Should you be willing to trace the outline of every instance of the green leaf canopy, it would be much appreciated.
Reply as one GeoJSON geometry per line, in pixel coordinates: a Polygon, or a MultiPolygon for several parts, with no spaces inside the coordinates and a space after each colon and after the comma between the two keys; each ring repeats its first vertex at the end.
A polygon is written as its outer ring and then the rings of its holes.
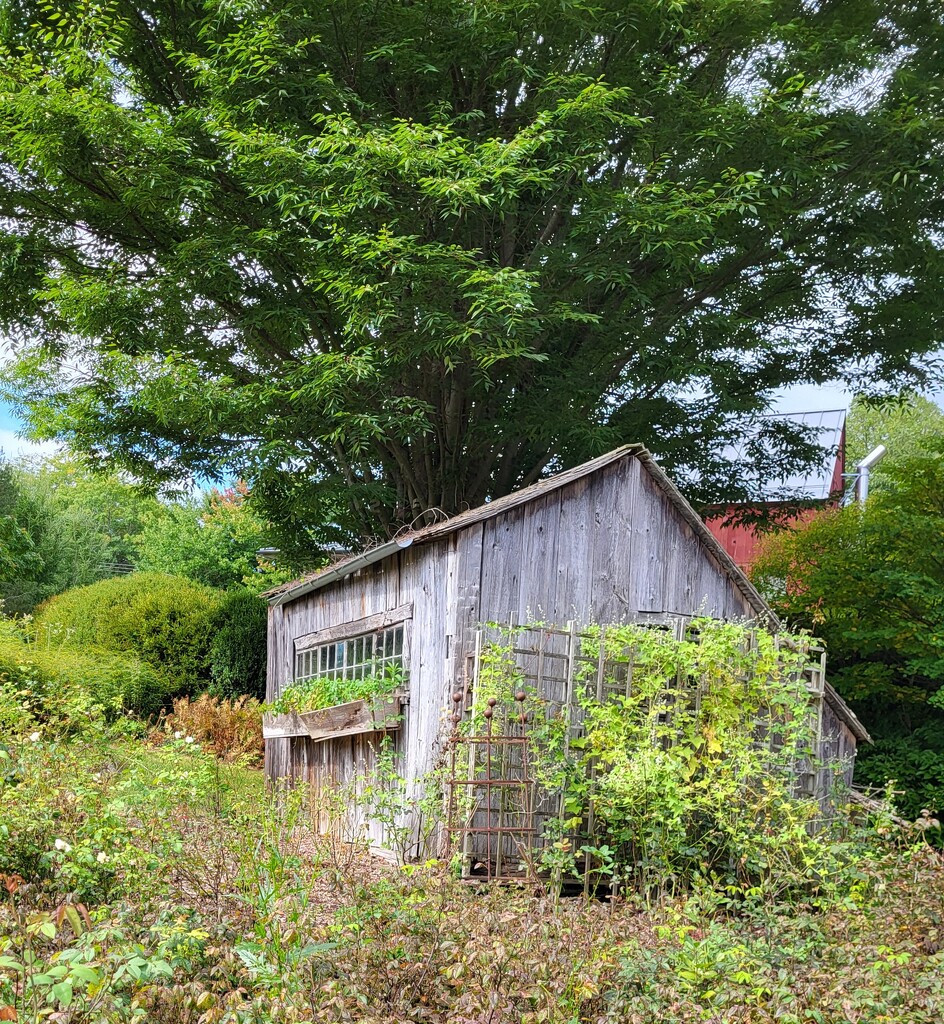
{"type": "Polygon", "coordinates": [[[880,388],[921,382],[940,338],[942,182],[941,12],[937,3],[614,0],[322,0],[318,4],[262,0],[11,2],[0,19],[0,325],[19,345],[6,387],[41,436],[60,437],[81,452],[155,478],[242,476],[271,517],[302,543],[330,539],[321,523],[347,539],[390,531],[434,508],[453,513],[625,441],[645,441],[703,499],[746,496],[746,477],[726,478],[720,451],[742,417],[764,408],[772,388],[839,377],[880,388]]]}

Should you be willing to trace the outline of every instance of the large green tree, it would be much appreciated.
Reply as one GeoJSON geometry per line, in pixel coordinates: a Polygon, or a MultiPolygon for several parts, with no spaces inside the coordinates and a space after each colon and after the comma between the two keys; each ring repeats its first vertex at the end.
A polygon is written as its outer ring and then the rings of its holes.
{"type": "Polygon", "coordinates": [[[115,477],[90,472],[81,462],[63,454],[32,462],[0,463],[0,597],[7,614],[29,614],[38,603],[69,588],[89,584],[114,575],[131,572],[136,560],[134,537],[159,507],[155,499],[141,493],[137,487],[115,477]]]}
{"type": "MultiPolygon", "coordinates": [[[[0,23],[0,324],[21,346],[8,386],[40,436],[57,436],[90,455],[157,478],[242,476],[273,519],[306,543],[313,524],[332,523],[344,537],[389,531],[433,508],[453,512],[625,441],[645,441],[702,499],[748,496],[751,469],[725,474],[721,443],[781,385],[865,374],[875,388],[922,380],[925,354],[939,343],[944,299],[939,227],[944,217],[941,68],[944,27],[937,2],[878,3],[873,0],[425,0],[146,0],[10,1],[0,23]]],[[[808,445],[781,434],[781,461],[804,456],[808,445]]]]}
{"type": "Polygon", "coordinates": [[[859,397],[853,402],[846,423],[846,467],[852,473],[857,462],[879,445],[885,445],[887,452],[871,473],[870,490],[894,488],[894,472],[896,468],[944,443],[944,411],[936,402],[918,394],[910,393],[888,402],[871,402],[859,397]]]}
{"type": "Polygon", "coordinates": [[[200,583],[220,589],[248,586],[257,592],[292,578],[302,567],[290,568],[279,552],[280,566],[273,565],[271,553],[260,554],[260,550],[271,546],[271,529],[253,514],[246,499],[247,493],[244,484],[222,491],[210,490],[192,498],[159,504],[135,539],[135,562],[138,569],[148,572],[183,576],[200,583]]]}

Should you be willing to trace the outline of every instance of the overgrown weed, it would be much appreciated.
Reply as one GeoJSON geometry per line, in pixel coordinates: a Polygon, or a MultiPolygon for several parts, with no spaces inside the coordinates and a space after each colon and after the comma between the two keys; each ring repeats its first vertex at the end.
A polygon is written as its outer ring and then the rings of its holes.
{"type": "Polygon", "coordinates": [[[745,1024],[938,1023],[944,1016],[944,863],[917,830],[903,833],[885,821],[847,832],[837,874],[789,887],[725,885],[705,874],[681,893],[625,894],[621,899],[560,898],[543,886],[473,886],[454,877],[443,860],[396,867],[369,855],[364,830],[345,814],[352,792],[328,794],[315,806],[304,789],[263,793],[260,773],[212,756],[185,735],[150,746],[135,727],[91,718],[80,735],[24,719],[5,735],[1,761],[4,840],[0,902],[0,1005],[9,1020],[79,1024],[281,1024],[323,1021],[560,1024],[741,1021],[745,1024]]]}

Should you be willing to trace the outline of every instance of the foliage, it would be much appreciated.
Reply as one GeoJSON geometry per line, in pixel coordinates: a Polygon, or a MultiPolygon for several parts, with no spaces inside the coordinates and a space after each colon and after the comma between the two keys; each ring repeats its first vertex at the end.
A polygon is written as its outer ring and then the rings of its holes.
{"type": "Polygon", "coordinates": [[[225,491],[210,490],[199,497],[159,501],[138,486],[110,474],[92,472],[74,457],[61,455],[31,462],[0,463],[0,592],[8,613],[27,614],[40,602],[67,590],[138,569],[183,577],[218,588],[246,586],[258,591],[285,581],[296,571],[286,564],[278,567],[257,555],[257,550],[270,544],[271,534],[249,508],[244,484],[225,491]]]}
{"type": "Polygon", "coordinates": [[[36,611],[35,627],[40,638],[48,631],[67,636],[71,646],[93,645],[111,650],[131,652],[152,667],[161,680],[165,695],[175,695],[204,685],[209,679],[211,646],[222,597],[219,592],[183,578],[151,573],[135,573],[69,591],[46,602],[36,611]]]}
{"type": "MultiPolygon", "coordinates": [[[[581,729],[574,736],[570,709],[543,709],[540,695],[531,694],[533,771],[543,789],[562,792],[561,815],[547,839],[546,862],[556,869],[591,870],[610,883],[622,883],[643,889],[686,887],[705,877],[738,889],[779,890],[798,883],[816,885],[832,868],[837,852],[817,801],[800,796],[799,770],[817,771],[810,700],[804,672],[809,660],[807,638],[769,633],[737,624],[698,618],[680,640],[669,631],[637,625],[609,625],[589,630],[582,640],[582,672],[576,695],[581,729]]],[[[503,696],[521,683],[513,674],[503,696]]]]}
{"type": "Polygon", "coordinates": [[[4,819],[0,872],[15,874],[34,885],[73,894],[78,902],[98,902],[109,898],[117,884],[130,896],[137,886],[159,884],[153,873],[161,857],[167,857],[180,844],[164,817],[195,789],[207,789],[211,762],[182,742],[176,743],[161,756],[129,758],[117,751],[105,758],[102,744],[88,733],[83,739],[92,745],[96,758],[90,759],[84,743],[43,738],[17,746],[6,760],[9,773],[4,781],[4,801],[9,810],[4,819]]]}
{"type": "Polygon", "coordinates": [[[317,676],[286,687],[273,702],[264,705],[264,709],[269,713],[278,715],[317,710],[358,700],[371,700],[392,694],[404,685],[403,669],[398,665],[391,663],[384,666],[382,672],[372,673],[359,678],[344,678],[336,676],[317,676]]]}
{"type": "Polygon", "coordinates": [[[198,1024],[491,1020],[492,1024],[547,1024],[662,1020],[688,1024],[728,1018],[758,1024],[826,1024],[890,1020],[937,1024],[944,1010],[942,905],[944,869],[940,856],[905,834],[851,833],[846,839],[854,853],[814,898],[731,893],[710,884],[645,907],[639,899],[551,901],[540,890],[498,886],[475,890],[453,879],[438,862],[394,868],[366,855],[365,843],[339,843],[340,815],[314,827],[304,790],[264,794],[258,773],[215,760],[184,736],[155,747],[79,715],[71,742],[45,735],[34,741],[6,729],[0,735],[0,800],[4,841],[0,843],[0,1011],[21,1021],[69,1019],[70,1024],[198,1024]]]}
{"type": "Polygon", "coordinates": [[[0,461],[0,580],[7,582],[20,574],[24,575],[35,570],[36,556],[33,544],[28,532],[18,521],[17,515],[20,497],[20,491],[15,472],[9,463],[0,461]]]}
{"type": "Polygon", "coordinates": [[[56,733],[72,728],[85,718],[114,717],[120,710],[131,710],[144,716],[156,712],[163,702],[166,684],[150,665],[129,653],[100,649],[88,644],[78,649],[47,631],[41,640],[35,640],[8,621],[0,623],[0,728],[12,728],[18,722],[19,731],[31,731],[36,727],[56,733]]]}
{"type": "MultiPolygon", "coordinates": [[[[433,5],[353,0],[184,4],[22,1],[8,6],[0,28],[2,211],[0,327],[18,343],[7,387],[40,436],[58,437],[91,457],[159,479],[244,477],[271,520],[300,545],[387,532],[434,508],[452,513],[626,441],[646,441],[678,477],[699,477],[704,500],[745,497],[750,467],[724,464],[724,441],[742,436],[741,416],[762,410],[776,387],[839,377],[878,389],[922,381],[941,334],[941,122],[936,84],[942,29],[935,5],[726,0],[715,4],[437,0],[433,5]]],[[[773,457],[782,466],[811,449],[784,437],[773,457]]]]}
{"type": "Polygon", "coordinates": [[[173,700],[173,710],[162,721],[161,731],[164,736],[178,740],[190,737],[224,761],[236,761],[261,767],[264,751],[261,710],[259,701],[244,695],[232,700],[218,698],[205,693],[193,698],[184,697],[173,700]]]}
{"type": "Polygon", "coordinates": [[[7,570],[0,573],[0,591],[7,613],[24,614],[31,612],[36,604],[66,589],[91,583],[118,573],[131,571],[133,564],[133,538],[156,503],[137,488],[113,476],[89,471],[79,460],[61,455],[34,462],[4,463],[0,472],[0,549],[12,552],[7,570]]]}
{"type": "Polygon", "coordinates": [[[940,739],[944,718],[944,543],[940,525],[944,512],[944,457],[933,451],[889,464],[885,472],[887,484],[863,507],[851,506],[821,515],[799,528],[770,538],[752,576],[784,618],[815,629],[827,642],[831,682],[851,702],[879,742],[860,751],[856,778],[882,788],[891,776],[904,791],[900,802],[906,816],[915,817],[923,806],[939,812],[944,805],[944,751],[940,739]]]}
{"type": "Polygon", "coordinates": [[[917,394],[906,394],[894,402],[872,403],[860,397],[853,402],[846,423],[846,455],[847,467],[850,472],[856,463],[881,443],[889,449],[886,456],[871,472],[870,489],[885,489],[893,486],[893,479],[888,473],[892,469],[934,451],[944,439],[944,412],[937,404],[917,394]]]}
{"type": "Polygon", "coordinates": [[[135,541],[136,565],[140,570],[182,576],[211,587],[223,589],[246,585],[258,591],[288,580],[294,575],[289,568],[277,568],[256,553],[271,544],[272,534],[266,524],[254,515],[247,500],[247,488],[241,484],[225,491],[209,490],[200,497],[159,506],[135,541]]]}
{"type": "Polygon", "coordinates": [[[264,700],[266,685],[267,644],[267,612],[265,603],[253,592],[246,590],[235,590],[222,597],[216,619],[214,633],[210,649],[210,673],[214,689],[225,696],[232,697],[242,694],[264,700]]]}
{"type": "Polygon", "coordinates": [[[0,846],[0,879],[4,887],[0,910],[0,1006],[11,1020],[38,1021],[67,1012],[71,1021],[132,1021],[143,1017],[135,1008],[135,997],[147,985],[171,983],[178,968],[204,963],[201,951],[209,933],[175,912],[167,896],[174,891],[174,866],[185,845],[180,825],[193,813],[232,815],[247,804],[227,774],[193,743],[173,742],[153,752],[118,730],[75,721],[82,741],[63,742],[46,736],[0,748],[0,795],[5,809],[0,846]],[[127,932],[119,908],[137,900],[149,901],[156,914],[137,931],[127,932]]]}

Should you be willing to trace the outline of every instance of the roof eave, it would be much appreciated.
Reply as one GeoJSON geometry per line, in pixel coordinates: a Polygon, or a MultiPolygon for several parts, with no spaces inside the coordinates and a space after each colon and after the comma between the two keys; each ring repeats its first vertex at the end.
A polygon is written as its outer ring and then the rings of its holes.
{"type": "Polygon", "coordinates": [[[404,536],[375,547],[340,566],[336,569],[329,569],[308,580],[304,580],[289,588],[272,594],[266,598],[271,608],[282,605],[314,592],[361,569],[373,564],[411,546],[414,539],[410,536],[404,536]]]}

